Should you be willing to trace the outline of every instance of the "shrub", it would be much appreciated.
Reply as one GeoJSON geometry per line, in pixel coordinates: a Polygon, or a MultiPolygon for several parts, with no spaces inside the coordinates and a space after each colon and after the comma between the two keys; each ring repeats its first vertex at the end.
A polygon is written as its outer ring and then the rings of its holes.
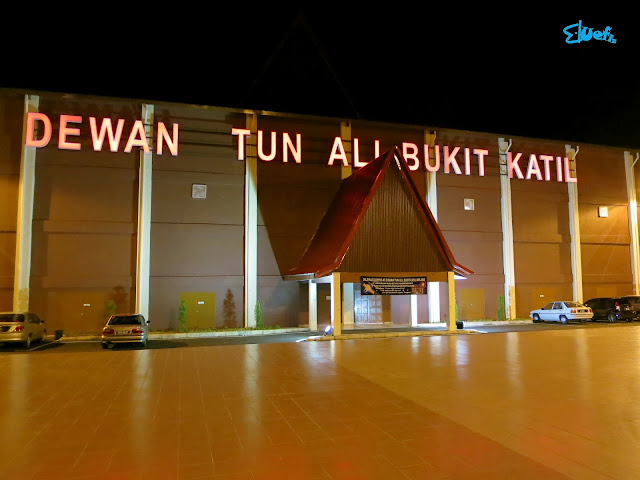
{"type": "Polygon", "coordinates": [[[263,330],[264,328],[263,316],[260,303],[257,299],[254,312],[255,316],[256,324],[256,328],[259,330],[263,330]]]}
{"type": "Polygon", "coordinates": [[[505,300],[503,295],[499,295],[498,298],[497,319],[498,321],[502,321],[506,320],[505,300]]]}
{"type": "Polygon", "coordinates": [[[223,304],[223,309],[224,327],[231,328],[236,327],[236,309],[235,302],[233,294],[229,288],[227,291],[223,304]]]}
{"type": "Polygon", "coordinates": [[[187,308],[185,299],[181,299],[180,302],[179,312],[178,319],[178,330],[181,332],[186,332],[188,329],[187,321],[186,316],[187,308]]]}
{"type": "Polygon", "coordinates": [[[106,305],[106,309],[107,319],[116,313],[117,306],[114,300],[109,300],[106,305]]]}

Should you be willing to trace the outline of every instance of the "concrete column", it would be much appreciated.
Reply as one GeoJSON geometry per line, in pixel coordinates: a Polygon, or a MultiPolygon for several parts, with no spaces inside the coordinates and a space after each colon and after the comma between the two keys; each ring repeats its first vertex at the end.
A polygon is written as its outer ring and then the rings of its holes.
{"type": "Polygon", "coordinates": [[[353,161],[352,150],[351,124],[346,122],[341,122],[340,129],[340,136],[342,140],[349,166],[346,167],[344,166],[341,167],[341,179],[344,179],[350,176],[352,172],[353,161]]]}
{"type": "Polygon", "coordinates": [[[136,288],[136,312],[141,314],[149,321],[150,273],[150,239],[152,187],[152,179],[153,163],[152,154],[153,148],[152,143],[153,139],[154,105],[142,104],[142,117],[145,128],[145,133],[150,145],[150,153],[140,152],[140,157],[138,187],[138,210],[136,288]]]}
{"type": "Polygon", "coordinates": [[[447,272],[448,299],[448,320],[447,331],[455,331],[457,327],[456,328],[455,299],[455,285],[454,272],[447,272]]]}
{"type": "MultiPolygon", "coordinates": [[[[573,278],[573,301],[579,302],[583,302],[581,255],[580,233],[577,183],[568,183],[569,211],[569,221],[571,241],[571,262],[573,278]]],[[[575,158],[579,149],[574,149],[569,145],[565,145],[566,150],[570,165],[571,176],[576,177],[576,162],[575,158]]]]}
{"type": "Polygon", "coordinates": [[[331,280],[331,325],[333,328],[333,335],[337,336],[341,335],[341,310],[342,312],[341,303],[341,291],[340,272],[333,272],[331,280]]]}
{"type": "Polygon", "coordinates": [[[244,326],[248,328],[256,326],[255,307],[257,299],[257,248],[258,244],[257,233],[258,211],[257,186],[257,153],[256,146],[257,124],[257,115],[248,113],[246,121],[246,128],[251,131],[251,135],[247,138],[245,166],[245,202],[244,231],[244,249],[245,253],[244,264],[244,326]]]}
{"type": "Polygon", "coordinates": [[[26,147],[26,119],[29,112],[38,112],[39,104],[39,96],[25,95],[20,174],[18,192],[18,207],[16,231],[15,263],[14,272],[13,311],[29,311],[31,253],[32,241],[32,227],[34,196],[36,147],[26,147]]]}
{"type": "MultiPolygon", "coordinates": [[[[429,323],[437,323],[441,322],[440,304],[440,286],[439,282],[428,282],[427,286],[429,323]]],[[[426,170],[426,202],[437,223],[438,217],[436,172],[430,172],[426,170]]],[[[426,131],[424,138],[425,145],[429,147],[432,153],[435,146],[436,132],[432,132],[426,131]]],[[[416,300],[416,325],[417,323],[417,298],[416,300]]],[[[413,311],[412,313],[412,323],[413,321],[413,311]]]]}
{"type": "Polygon", "coordinates": [[[637,159],[635,161],[629,151],[625,151],[624,156],[626,179],[627,185],[628,207],[628,219],[630,238],[630,250],[631,268],[633,280],[633,295],[640,295],[640,245],[638,229],[638,213],[636,191],[634,166],[637,159]]]}
{"type": "Polygon", "coordinates": [[[309,280],[309,329],[312,331],[318,331],[317,315],[318,311],[317,294],[317,283],[313,282],[313,280],[309,280]]]}
{"type": "MultiPolygon", "coordinates": [[[[351,131],[351,124],[347,122],[341,122],[340,127],[340,136],[342,140],[349,166],[341,166],[341,179],[344,179],[348,177],[352,174],[353,166],[353,149],[351,131]]],[[[354,323],[354,298],[353,285],[349,283],[344,283],[342,287],[343,291],[342,310],[343,325],[353,327],[354,323]]]]}
{"type": "Polygon", "coordinates": [[[507,153],[512,142],[506,142],[504,138],[498,138],[499,156],[499,167],[501,194],[501,210],[503,242],[503,268],[505,280],[504,285],[504,292],[505,314],[508,320],[516,319],[515,273],[514,264],[514,245],[513,240],[512,207],[510,181],[507,168],[507,153]]]}
{"type": "MultiPolygon", "coordinates": [[[[418,324],[418,295],[414,294],[413,294],[411,295],[410,296],[410,305],[411,307],[410,312],[411,316],[410,321],[410,325],[415,328],[418,324]]],[[[437,282],[435,285],[437,286],[437,282]]]]}
{"type": "Polygon", "coordinates": [[[346,327],[353,328],[354,324],[354,287],[353,283],[343,283],[342,286],[343,293],[342,302],[342,311],[343,325],[346,327]]]}

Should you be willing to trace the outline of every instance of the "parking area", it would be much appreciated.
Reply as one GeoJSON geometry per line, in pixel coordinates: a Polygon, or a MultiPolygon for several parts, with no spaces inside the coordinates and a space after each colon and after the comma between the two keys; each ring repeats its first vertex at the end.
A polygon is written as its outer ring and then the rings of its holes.
{"type": "Polygon", "coordinates": [[[121,348],[116,350],[64,351],[55,348],[20,354],[0,354],[0,442],[11,447],[0,449],[0,479],[264,479],[268,478],[325,479],[481,479],[619,479],[640,478],[638,403],[640,399],[640,325],[634,324],[584,328],[560,328],[489,335],[426,336],[322,342],[293,342],[154,349],[121,348]]]}

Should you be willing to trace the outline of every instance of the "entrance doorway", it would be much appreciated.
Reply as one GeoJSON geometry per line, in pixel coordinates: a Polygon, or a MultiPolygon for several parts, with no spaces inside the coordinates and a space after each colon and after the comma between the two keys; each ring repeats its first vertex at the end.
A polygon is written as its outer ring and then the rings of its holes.
{"type": "MultiPolygon", "coordinates": [[[[381,295],[362,295],[359,288],[355,288],[354,291],[354,320],[355,324],[380,324],[390,322],[390,297],[381,295]]],[[[360,284],[354,284],[358,287],[360,284]]]]}

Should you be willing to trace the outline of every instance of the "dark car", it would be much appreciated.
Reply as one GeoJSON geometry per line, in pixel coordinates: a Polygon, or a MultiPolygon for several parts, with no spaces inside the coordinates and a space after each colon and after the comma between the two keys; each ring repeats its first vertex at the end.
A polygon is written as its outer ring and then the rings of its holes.
{"type": "Polygon", "coordinates": [[[632,309],[635,313],[637,317],[633,320],[640,320],[640,295],[627,295],[622,297],[620,297],[629,301],[632,309]]]}
{"type": "Polygon", "coordinates": [[[592,309],[593,313],[592,321],[605,320],[610,322],[614,322],[620,320],[629,322],[638,319],[638,312],[633,308],[630,300],[625,297],[600,297],[587,300],[584,304],[592,309]]]}

